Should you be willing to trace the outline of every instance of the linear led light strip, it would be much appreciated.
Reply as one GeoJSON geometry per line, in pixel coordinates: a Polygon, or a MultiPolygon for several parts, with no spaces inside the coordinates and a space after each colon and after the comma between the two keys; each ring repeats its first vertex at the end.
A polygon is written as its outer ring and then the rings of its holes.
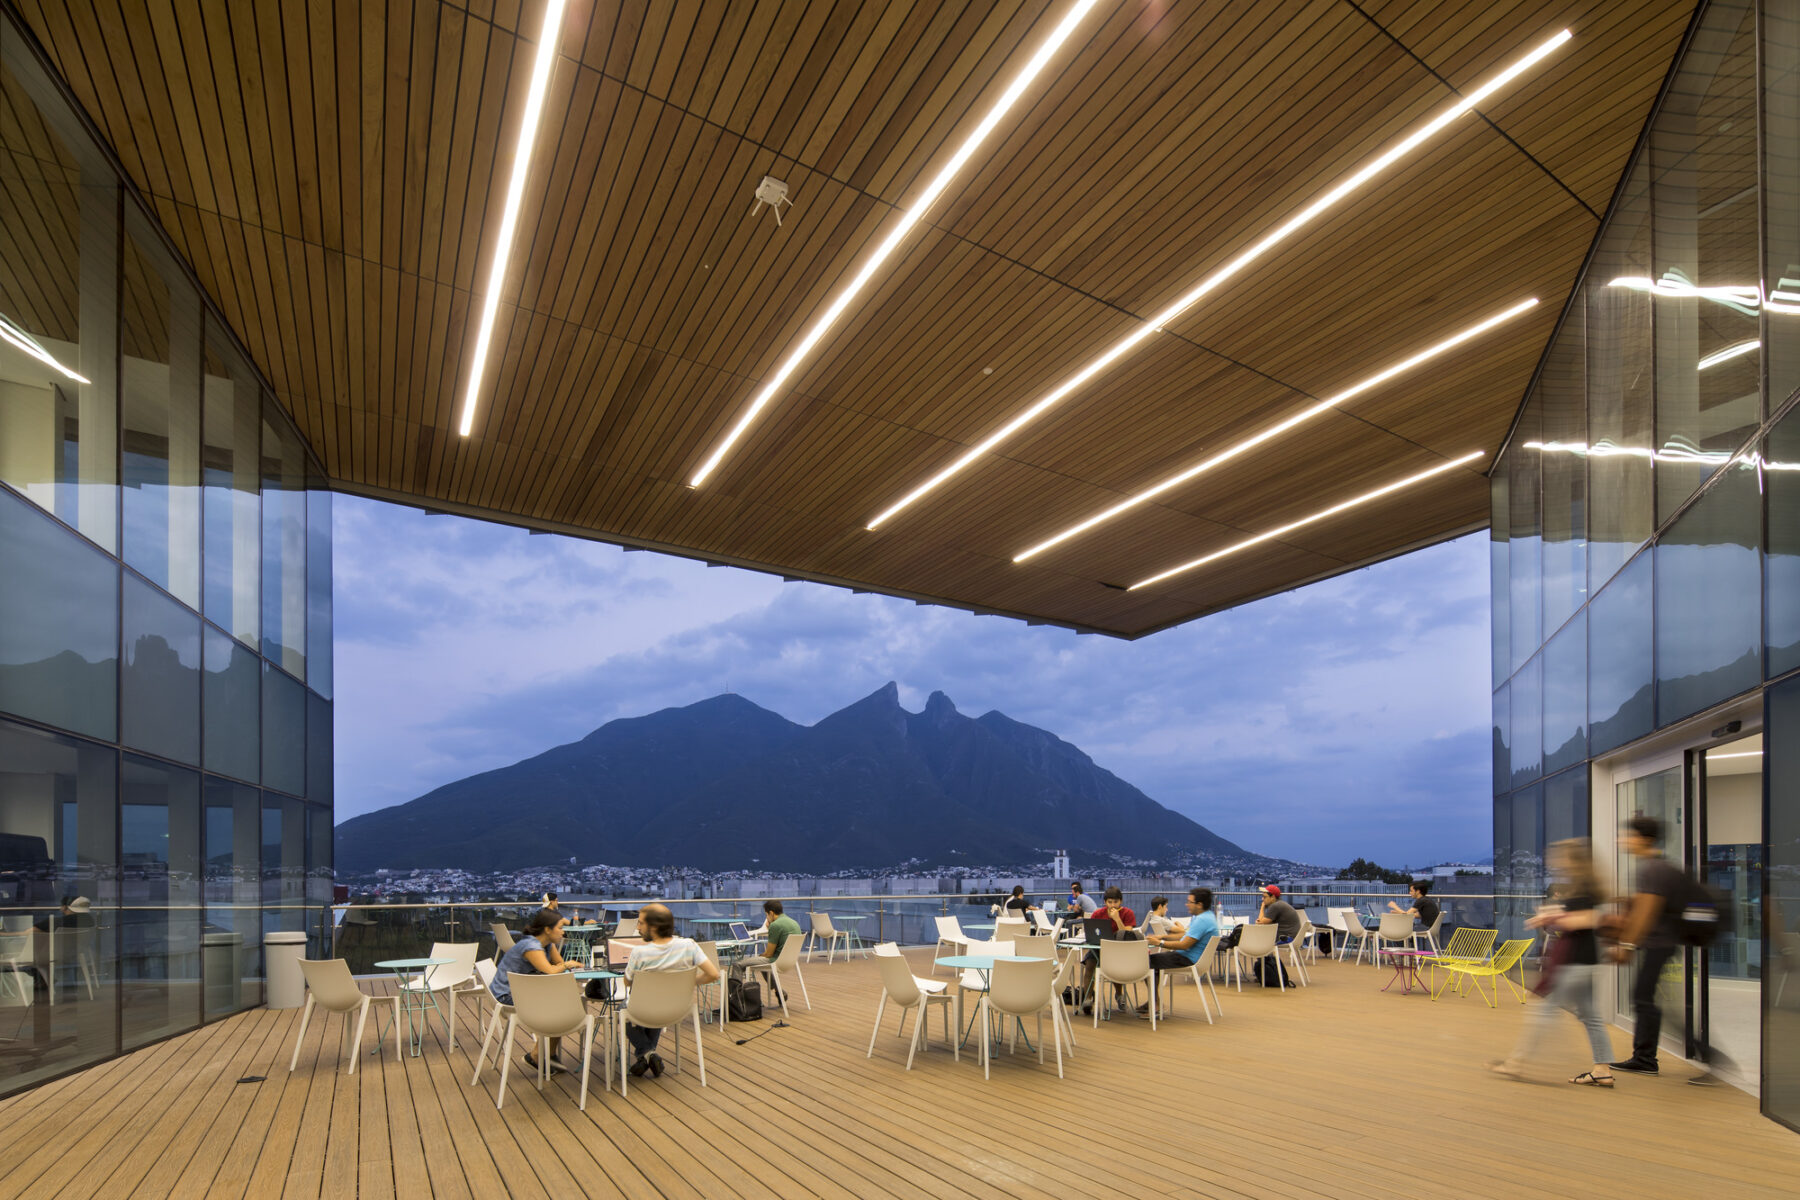
{"type": "Polygon", "coordinates": [[[1705,370],[1730,360],[1760,349],[1760,339],[1750,339],[1724,348],[1697,361],[1696,370],[1705,370]]]}
{"type": "Polygon", "coordinates": [[[1193,288],[1004,425],[973,446],[949,466],[935,474],[868,522],[865,528],[876,529],[974,463],[1203,298],[1332,207],[1563,45],[1573,36],[1566,28],[1548,39],[1484,84],[1309,203],[1306,207],[1212,273],[1193,288]]]}
{"type": "Polygon", "coordinates": [[[61,363],[29,333],[7,318],[0,316],[0,339],[14,346],[33,358],[49,366],[75,382],[87,384],[91,381],[61,363]]]}
{"type": "Polygon", "coordinates": [[[1132,585],[1126,590],[1136,590],[1208,564],[1245,549],[1282,536],[1292,531],[1370,502],[1481,458],[1485,452],[1475,451],[1295,521],[1155,575],[1132,585]]]}
{"type": "Polygon", "coordinates": [[[868,284],[873,277],[1036,78],[1098,0],[1077,0],[1027,64],[902,217],[852,280],[842,289],[784,360],[689,481],[692,489],[701,486],[755,421],[794,372],[868,284]]]}
{"type": "Polygon", "coordinates": [[[1130,497],[1014,556],[1013,561],[1018,563],[1126,512],[1276,437],[1356,396],[1428,361],[1534,307],[1538,302],[1536,298],[1529,298],[1351,386],[1151,487],[1130,497]]]}
{"type": "MultiPolygon", "coordinates": [[[[1672,269],[1659,279],[1635,276],[1622,276],[1609,281],[1607,287],[1624,288],[1666,298],[1704,298],[1726,305],[1746,315],[1754,315],[1759,304],[1760,291],[1755,285],[1724,285],[1702,286],[1691,283],[1672,269]]],[[[1800,313],[1800,292],[1790,290],[1797,281],[1783,278],[1778,287],[1770,292],[1769,298],[1760,300],[1761,307],[1768,311],[1789,314],[1800,313]]]]}
{"type": "Polygon", "coordinates": [[[506,196],[495,254],[491,264],[459,425],[460,436],[470,435],[500,297],[513,244],[523,192],[557,48],[566,0],[546,0],[527,97],[506,196]]]}

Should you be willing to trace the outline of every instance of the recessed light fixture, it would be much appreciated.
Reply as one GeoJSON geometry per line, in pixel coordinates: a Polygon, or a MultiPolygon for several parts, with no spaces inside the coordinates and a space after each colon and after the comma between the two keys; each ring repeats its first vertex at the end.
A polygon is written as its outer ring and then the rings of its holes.
{"type": "Polygon", "coordinates": [[[0,339],[12,345],[38,361],[52,368],[73,381],[87,385],[90,380],[64,365],[27,331],[6,317],[0,315],[0,339]]]}
{"type": "Polygon", "coordinates": [[[1244,440],[1239,442],[1014,556],[1013,562],[1023,562],[1039,553],[1128,511],[1276,437],[1358,395],[1424,363],[1532,308],[1538,303],[1537,298],[1529,298],[1334,394],[1244,440]]]}
{"type": "Polygon", "coordinates": [[[1199,284],[1173,302],[991,434],[866,523],[868,529],[874,530],[977,461],[1206,296],[1390,166],[1407,155],[1570,40],[1572,35],[1566,28],[1528,52],[1488,81],[1349,175],[1202,280],[1199,284]]]}
{"type": "Polygon", "coordinates": [[[501,224],[490,269],[459,424],[459,435],[470,436],[477,400],[490,347],[494,322],[514,239],[523,192],[557,48],[566,0],[546,0],[527,96],[502,213],[501,224]]]}
{"type": "Polygon", "coordinates": [[[1760,339],[1750,339],[1724,348],[1699,360],[1696,365],[1696,370],[1705,370],[1724,362],[1758,350],[1760,346],[1760,339]]]}
{"type": "Polygon", "coordinates": [[[1152,576],[1132,585],[1129,590],[1136,590],[1208,564],[1245,549],[1279,537],[1294,530],[1330,517],[1398,491],[1483,457],[1485,452],[1475,451],[1364,494],[1288,524],[1241,541],[1223,549],[1152,576]]]}
{"type": "Polygon", "coordinates": [[[688,482],[691,489],[701,486],[759,416],[787,380],[866,287],[885,262],[1015,104],[1092,9],[1097,0],[1076,0],[1059,24],[928,185],[851,280],[817,318],[688,482]]]}

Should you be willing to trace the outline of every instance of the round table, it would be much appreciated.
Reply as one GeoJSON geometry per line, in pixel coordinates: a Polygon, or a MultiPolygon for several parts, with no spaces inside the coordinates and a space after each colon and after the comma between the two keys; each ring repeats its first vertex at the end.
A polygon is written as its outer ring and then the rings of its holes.
{"type": "MultiPolygon", "coordinates": [[[[403,958],[375,962],[376,967],[393,971],[396,977],[398,993],[408,1026],[411,1057],[421,1055],[424,1014],[427,1006],[445,1020],[447,1034],[449,1030],[449,1018],[437,1001],[436,992],[428,988],[412,986],[414,973],[419,973],[421,983],[428,982],[432,968],[455,963],[453,958],[403,958]]],[[[379,1053],[388,1025],[384,1025],[377,1038],[375,1053],[379,1053]]]]}
{"type": "Polygon", "coordinates": [[[1436,957],[1431,951],[1413,949],[1383,948],[1377,953],[1387,955],[1396,973],[1381,990],[1387,992],[1396,980],[1402,982],[1403,994],[1409,994],[1415,985],[1424,988],[1418,973],[1420,959],[1431,959],[1436,957]]]}
{"type": "MultiPolygon", "coordinates": [[[[981,974],[985,985],[991,985],[991,972],[997,962],[1014,962],[1021,963],[1046,961],[1039,958],[1011,955],[1004,956],[984,955],[953,955],[934,959],[934,965],[946,966],[956,970],[974,970],[981,974]]],[[[968,1028],[964,1030],[960,1044],[966,1044],[975,1020],[971,1016],[968,1028]]],[[[961,1005],[960,990],[957,1002],[960,1011],[961,1005]]],[[[1028,1036],[1026,1040],[1028,1049],[1030,1045],[1028,1036]]],[[[962,1017],[959,1010],[958,1021],[962,1017]]]]}
{"type": "Polygon", "coordinates": [[[959,922],[959,927],[966,930],[974,930],[991,932],[997,928],[996,923],[977,923],[962,925],[959,922]]]}

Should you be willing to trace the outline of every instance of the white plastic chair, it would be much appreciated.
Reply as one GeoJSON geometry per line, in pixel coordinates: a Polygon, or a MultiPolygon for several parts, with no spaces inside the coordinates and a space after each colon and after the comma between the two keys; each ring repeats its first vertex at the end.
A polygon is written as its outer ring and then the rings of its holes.
{"type": "Polygon", "coordinates": [[[812,1008],[800,966],[803,938],[790,935],[775,958],[768,962],[741,964],[746,974],[767,975],[771,988],[778,996],[784,1019],[789,1015],[786,1003],[786,989],[779,985],[779,976],[790,973],[798,981],[809,1012],[812,1008]]]}
{"type": "Polygon", "coordinates": [[[1156,1026],[1158,1004],[1155,974],[1149,965],[1149,944],[1141,939],[1103,939],[1099,946],[1099,959],[1094,981],[1093,1023],[1097,1028],[1103,1004],[1110,1008],[1111,994],[1104,985],[1131,986],[1146,981],[1151,993],[1150,1016],[1153,1032],[1156,1026]]]}
{"type": "Polygon", "coordinates": [[[1034,928],[1041,933],[1052,933],[1056,931],[1050,916],[1041,909],[1029,909],[1027,915],[1034,928]]]}
{"type": "Polygon", "coordinates": [[[829,914],[815,912],[810,914],[810,928],[807,934],[808,946],[806,950],[806,961],[810,963],[812,954],[822,939],[828,946],[828,965],[834,961],[835,951],[841,941],[848,957],[850,947],[848,930],[839,930],[832,924],[829,914]]]}
{"type": "MultiPolygon", "coordinates": [[[[1207,943],[1193,964],[1185,968],[1177,968],[1161,972],[1157,987],[1158,993],[1166,1003],[1167,1015],[1173,1015],[1175,1004],[1175,992],[1171,978],[1186,974],[1192,978],[1209,1024],[1214,1024],[1212,1008],[1219,1001],[1213,975],[1220,939],[1215,935],[1207,943]],[[1210,986],[1212,990],[1212,1003],[1208,1003],[1207,990],[1210,986]]],[[[1222,1017],[1222,1005],[1218,1006],[1222,1017]]]]}
{"type": "Polygon", "coordinates": [[[706,1010],[714,1014],[714,1018],[722,1029],[728,1022],[728,994],[727,973],[720,958],[716,941],[704,941],[695,943],[703,954],[720,972],[719,978],[711,983],[697,983],[698,989],[707,995],[706,1010]],[[714,989],[718,989],[716,1009],[711,998],[714,989]]]}
{"type": "MultiPolygon", "coordinates": [[[[695,973],[685,970],[641,970],[631,979],[625,1005],[618,1012],[618,1039],[621,1095],[628,1094],[628,1051],[627,1026],[674,1030],[676,1046],[674,1072],[679,1075],[681,1060],[681,1023],[692,1019],[696,1055],[701,1086],[705,1086],[704,1057],[695,973]]],[[[798,954],[798,939],[790,938],[790,942],[798,954]]]]}
{"type": "Polygon", "coordinates": [[[476,972],[476,962],[479,951],[478,943],[433,943],[429,957],[454,959],[450,964],[426,968],[417,976],[404,982],[399,989],[400,994],[418,996],[429,994],[441,995],[448,1008],[448,1027],[449,1049],[454,1050],[457,1015],[456,999],[459,994],[472,992],[480,986],[476,972]]]}
{"type": "Polygon", "coordinates": [[[1308,919],[1303,916],[1301,930],[1292,940],[1283,947],[1287,952],[1289,962],[1293,969],[1293,977],[1300,986],[1310,986],[1310,979],[1304,962],[1304,952],[1314,933],[1314,927],[1308,919]]]}
{"type": "Polygon", "coordinates": [[[993,935],[994,940],[1013,941],[1032,935],[1032,927],[1029,921],[1023,918],[1003,918],[998,919],[993,935]]]}
{"type": "Polygon", "coordinates": [[[907,1015],[916,1009],[918,1014],[909,1048],[906,1069],[911,1071],[916,1052],[922,1041],[927,1041],[926,1028],[931,1004],[937,1004],[942,1008],[945,1036],[956,1059],[960,1059],[959,1043],[951,1025],[951,999],[944,982],[917,978],[911,972],[910,967],[893,944],[887,943],[876,946],[876,957],[883,987],[866,1058],[871,1057],[887,1002],[891,999],[903,1010],[898,1035],[904,1035],[907,1015]]]}
{"type": "Polygon", "coordinates": [[[349,1054],[349,1064],[346,1074],[354,1074],[370,1005],[378,999],[394,1005],[394,1031],[397,1059],[401,1052],[400,1030],[401,1016],[401,999],[397,996],[374,997],[357,987],[345,960],[302,960],[299,965],[307,986],[307,995],[290,1062],[290,1073],[295,1069],[299,1053],[315,1008],[345,1016],[344,1031],[349,1028],[348,1014],[357,1013],[355,1032],[349,1054]]]}
{"type": "MultiPolygon", "coordinates": [[[[1273,924],[1248,923],[1243,926],[1239,941],[1232,958],[1238,991],[1242,992],[1242,980],[1246,963],[1254,963],[1277,954],[1276,942],[1278,927],[1273,924]]],[[[1277,975],[1279,989],[1286,990],[1278,968],[1277,975]]]]}
{"type": "Polygon", "coordinates": [[[1375,952],[1378,957],[1381,952],[1391,947],[1409,946],[1414,942],[1413,917],[1407,913],[1386,912],[1381,915],[1379,927],[1375,934],[1375,952]]]}
{"type": "MultiPolygon", "coordinates": [[[[539,1038],[537,1088],[542,1091],[552,1072],[551,1056],[548,1052],[549,1039],[570,1037],[579,1032],[582,1036],[582,1070],[578,1107],[584,1110],[590,1075],[596,1017],[587,1010],[581,983],[568,974],[541,975],[509,974],[509,989],[514,1001],[508,1021],[505,1045],[511,1046],[519,1028],[539,1038]]],[[[511,1056],[503,1053],[496,1109],[502,1107],[506,1096],[511,1056]]]]}
{"type": "Polygon", "coordinates": [[[1373,962],[1374,939],[1375,933],[1364,925],[1354,908],[1345,908],[1340,910],[1344,920],[1345,940],[1338,956],[1340,960],[1347,954],[1353,940],[1356,944],[1356,963],[1360,964],[1365,953],[1369,953],[1373,962]]]}
{"type": "Polygon", "coordinates": [[[1439,912],[1430,926],[1413,934],[1413,947],[1419,950],[1421,938],[1426,944],[1425,948],[1433,955],[1440,953],[1440,945],[1438,941],[1438,937],[1445,916],[1441,907],[1439,912]]]}
{"type": "Polygon", "coordinates": [[[1059,1078],[1063,1077],[1061,1031],[1056,1027],[1063,1016],[1062,1007],[1054,991],[1055,961],[1035,959],[1028,962],[998,962],[994,964],[991,984],[981,1002],[982,1037],[981,1046],[984,1078],[991,1078],[990,1011],[998,1011],[1004,1024],[1034,1013],[1037,1018],[1037,1045],[1039,1064],[1043,1064],[1043,1014],[1046,1008],[1051,1011],[1052,1029],[1059,1078]]]}
{"type": "MultiPolygon", "coordinates": [[[[966,953],[972,939],[961,931],[958,919],[953,916],[934,917],[938,938],[933,958],[940,957],[944,946],[948,943],[954,955],[966,953]]],[[[933,970],[935,974],[936,967],[934,962],[933,970]]]]}

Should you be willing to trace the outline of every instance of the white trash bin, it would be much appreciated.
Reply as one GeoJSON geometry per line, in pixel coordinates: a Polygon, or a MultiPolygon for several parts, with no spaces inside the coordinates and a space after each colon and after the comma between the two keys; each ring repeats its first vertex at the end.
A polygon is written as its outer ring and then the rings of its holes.
{"type": "Polygon", "coordinates": [[[305,1002],[305,982],[299,964],[305,957],[307,935],[302,932],[273,932],[264,936],[267,980],[266,1007],[273,1009],[289,1009],[302,1007],[305,1002]]]}

